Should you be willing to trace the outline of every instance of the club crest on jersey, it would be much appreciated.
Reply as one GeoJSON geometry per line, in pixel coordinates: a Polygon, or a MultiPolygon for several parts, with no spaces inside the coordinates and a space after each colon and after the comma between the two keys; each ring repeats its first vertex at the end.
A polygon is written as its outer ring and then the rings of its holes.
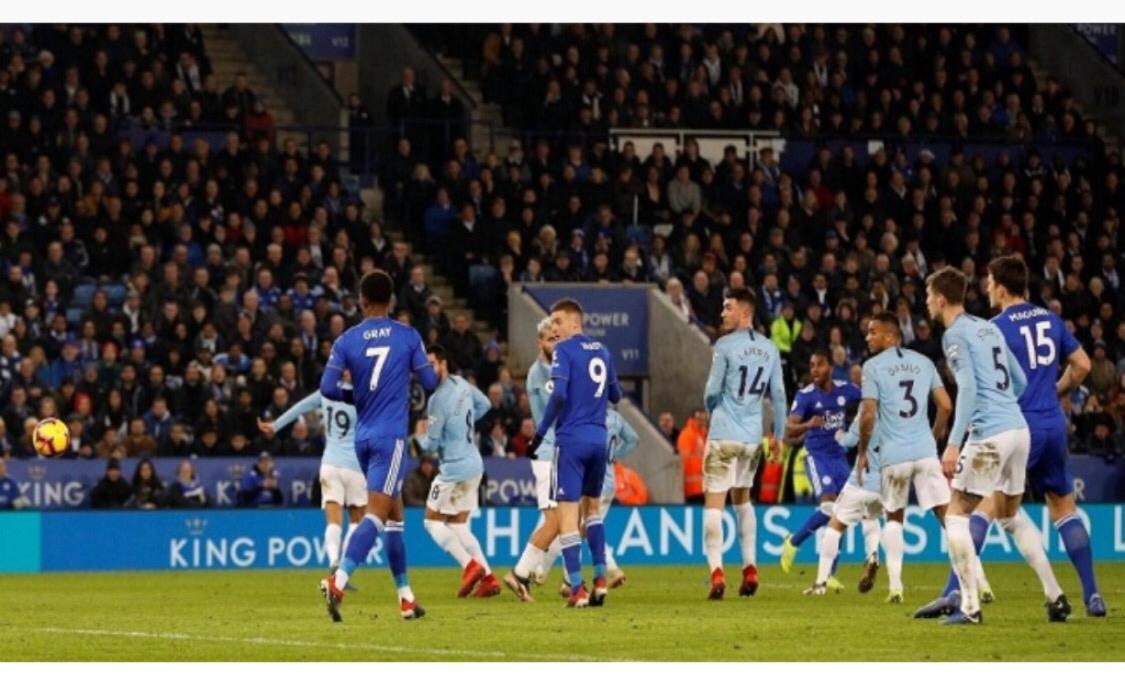
{"type": "Polygon", "coordinates": [[[841,396],[837,397],[837,402],[838,406],[844,406],[846,403],[846,399],[844,396],[841,396]]]}

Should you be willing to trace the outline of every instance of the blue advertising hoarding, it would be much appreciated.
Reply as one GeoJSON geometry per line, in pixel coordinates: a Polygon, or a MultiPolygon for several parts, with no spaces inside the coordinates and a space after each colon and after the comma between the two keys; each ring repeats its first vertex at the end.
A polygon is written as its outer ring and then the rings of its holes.
{"type": "MultiPolygon", "coordinates": [[[[310,568],[325,568],[328,563],[322,540],[324,521],[321,513],[312,509],[124,512],[41,512],[0,514],[0,571],[59,571],[310,568]]],[[[703,563],[701,508],[680,506],[612,507],[606,520],[608,541],[622,565],[677,564],[703,563]]],[[[500,507],[475,511],[470,523],[490,561],[499,566],[514,565],[540,515],[532,508],[500,507]]],[[[1099,561],[1125,561],[1125,504],[1081,506],[1080,515],[1090,531],[1094,558],[1099,561]]],[[[933,515],[909,506],[904,527],[906,561],[942,562],[948,559],[944,534],[933,515]]],[[[810,506],[759,506],[758,563],[774,563],[780,554],[783,537],[813,512],[810,506]]],[[[407,509],[405,526],[411,566],[445,567],[454,565],[423,530],[421,509],[407,509]]],[[[981,555],[985,562],[1020,560],[1019,550],[998,525],[992,525],[981,555]]],[[[1043,535],[1049,557],[1059,562],[1068,557],[1043,505],[1027,505],[1028,514],[1043,535]]],[[[841,541],[842,562],[863,561],[862,533],[854,526],[841,541]]],[[[724,553],[728,561],[737,562],[738,554],[733,511],[724,512],[724,553]]],[[[796,561],[813,564],[818,556],[819,534],[814,545],[802,546],[796,561]]],[[[374,566],[385,566],[386,558],[378,543],[367,561],[374,566]]]]}
{"type": "Polygon", "coordinates": [[[648,288],[644,287],[559,284],[537,284],[524,286],[524,290],[546,311],[556,301],[563,298],[572,298],[580,303],[584,311],[584,332],[592,338],[605,344],[613,354],[617,373],[624,377],[646,376],[648,372],[647,334],[648,330],[648,288]]]}
{"type": "Polygon", "coordinates": [[[346,23],[283,23],[282,27],[297,46],[312,60],[354,60],[356,56],[356,29],[354,24],[346,23]]]}
{"type": "Polygon", "coordinates": [[[1110,23],[1077,23],[1072,25],[1078,33],[1113,64],[1119,64],[1119,25],[1110,23]]]}

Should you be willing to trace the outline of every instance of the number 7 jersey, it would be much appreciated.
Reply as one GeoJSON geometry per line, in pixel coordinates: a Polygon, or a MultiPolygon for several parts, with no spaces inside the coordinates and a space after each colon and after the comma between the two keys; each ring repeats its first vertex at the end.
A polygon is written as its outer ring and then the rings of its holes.
{"type": "Polygon", "coordinates": [[[756,333],[751,329],[740,329],[722,337],[715,343],[711,368],[705,391],[705,405],[711,416],[708,440],[726,440],[756,445],[762,441],[762,410],[764,396],[769,394],[773,403],[774,435],[780,437],[784,435],[787,405],[779,350],[769,338],[756,333]]]}

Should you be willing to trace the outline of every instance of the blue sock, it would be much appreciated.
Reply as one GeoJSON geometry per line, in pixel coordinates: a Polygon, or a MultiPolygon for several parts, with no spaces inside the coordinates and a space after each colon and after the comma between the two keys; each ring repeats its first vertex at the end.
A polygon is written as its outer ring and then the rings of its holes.
{"type": "Polygon", "coordinates": [[[407,565],[406,552],[403,537],[403,522],[389,521],[386,526],[384,533],[384,539],[387,555],[389,568],[394,578],[396,588],[403,588],[409,585],[407,573],[407,565]]]}
{"type": "Polygon", "coordinates": [[[811,535],[818,529],[828,523],[831,517],[818,508],[804,523],[800,529],[796,533],[791,536],[791,543],[798,547],[811,535]]]}
{"type": "Polygon", "coordinates": [[[606,557],[605,532],[602,518],[599,516],[587,518],[586,527],[587,543],[590,549],[594,570],[594,577],[604,577],[606,570],[606,557]]]}
{"type": "MultiPolygon", "coordinates": [[[[969,521],[970,529],[976,553],[979,555],[985,541],[991,523],[991,519],[983,513],[978,512],[974,512],[971,516],[969,521]]],[[[947,596],[952,592],[960,589],[960,585],[955,573],[951,569],[946,586],[942,593],[942,596],[947,596]]]]}
{"type": "Polygon", "coordinates": [[[577,532],[560,536],[560,543],[567,577],[573,592],[583,585],[581,569],[581,537],[577,532]]]}
{"type": "Polygon", "coordinates": [[[383,528],[383,522],[373,515],[368,514],[361,520],[351,538],[343,559],[341,561],[341,567],[346,574],[351,575],[357,566],[365,560],[383,528]]]}
{"type": "Polygon", "coordinates": [[[1089,534],[1078,515],[1072,514],[1056,522],[1055,525],[1062,538],[1067,553],[1081,581],[1083,588],[1084,601],[1088,602],[1091,596],[1099,592],[1094,572],[1089,534]]]}

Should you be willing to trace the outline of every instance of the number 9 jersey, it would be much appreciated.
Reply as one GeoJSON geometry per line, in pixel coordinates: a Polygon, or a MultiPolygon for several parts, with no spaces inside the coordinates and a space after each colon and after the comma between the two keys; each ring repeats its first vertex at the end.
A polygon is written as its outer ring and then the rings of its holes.
{"type": "Polygon", "coordinates": [[[555,434],[557,444],[565,439],[576,440],[604,446],[606,442],[606,421],[608,402],[620,399],[620,391],[610,351],[603,345],[585,335],[579,334],[558,343],[555,348],[551,370],[551,378],[557,391],[564,388],[567,399],[559,410],[555,434]]]}

